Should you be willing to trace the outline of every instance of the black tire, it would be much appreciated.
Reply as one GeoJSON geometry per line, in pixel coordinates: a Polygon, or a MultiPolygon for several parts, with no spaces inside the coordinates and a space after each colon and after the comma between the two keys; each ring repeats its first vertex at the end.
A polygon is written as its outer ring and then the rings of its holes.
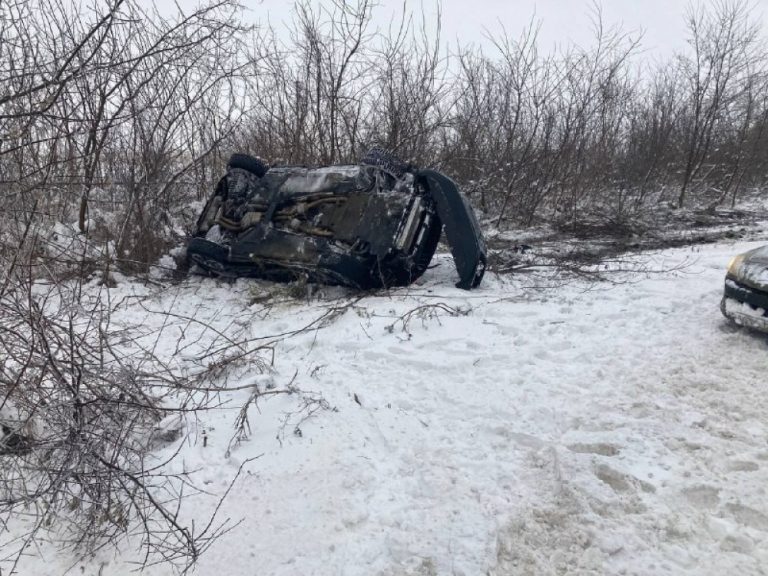
{"type": "Polygon", "coordinates": [[[360,161],[360,164],[379,167],[391,173],[398,178],[402,177],[404,173],[408,170],[408,165],[390,152],[380,147],[373,147],[366,153],[360,161]]]}
{"type": "Polygon", "coordinates": [[[239,168],[247,171],[255,175],[260,178],[264,176],[268,170],[268,167],[263,160],[249,155],[236,153],[231,156],[228,163],[228,168],[239,168]]]}
{"type": "Polygon", "coordinates": [[[234,277],[236,274],[229,270],[228,261],[228,248],[207,240],[200,238],[193,238],[189,243],[187,249],[187,259],[190,264],[195,264],[209,274],[218,277],[234,277]]]}

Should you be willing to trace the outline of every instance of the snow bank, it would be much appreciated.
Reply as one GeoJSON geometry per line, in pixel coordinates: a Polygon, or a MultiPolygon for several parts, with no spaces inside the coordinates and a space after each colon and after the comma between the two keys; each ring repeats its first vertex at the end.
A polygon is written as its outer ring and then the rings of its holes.
{"type": "MultiPolygon", "coordinates": [[[[452,289],[454,269],[448,256],[440,257],[418,286],[351,301],[335,292],[310,302],[285,301],[272,285],[239,281],[233,286],[199,278],[159,292],[121,282],[111,298],[124,302],[112,321],[138,324],[178,366],[204,366],[206,351],[222,343],[221,333],[235,340],[272,336],[249,344],[274,343],[274,371],[263,372],[271,351],[222,375],[220,382],[238,390],[221,394],[221,407],[185,424],[183,437],[158,453],[158,459],[181,447],[177,470],[200,470],[194,477],[212,496],[197,496],[184,514],[207,514],[240,464],[253,457],[220,513],[243,523],[215,544],[198,565],[199,574],[342,575],[347,576],[573,574],[762,574],[768,563],[768,405],[765,389],[768,347],[764,338],[728,326],[718,310],[728,258],[756,244],[714,245],[662,252],[654,258],[659,268],[694,259],[686,269],[615,285],[572,284],[553,290],[523,290],[526,275],[504,280],[491,277],[475,292],[452,289]],[[254,389],[282,389],[290,384],[297,392],[277,395],[249,409],[250,434],[237,435],[232,423],[254,389]],[[286,338],[280,336],[310,325],[310,329],[286,338]]],[[[128,547],[117,557],[104,551],[74,569],[81,574],[129,574],[137,557],[128,547]]],[[[21,574],[58,575],[73,559],[43,544],[20,568],[21,574]]],[[[145,574],[165,574],[168,568],[154,567],[145,574]]]]}

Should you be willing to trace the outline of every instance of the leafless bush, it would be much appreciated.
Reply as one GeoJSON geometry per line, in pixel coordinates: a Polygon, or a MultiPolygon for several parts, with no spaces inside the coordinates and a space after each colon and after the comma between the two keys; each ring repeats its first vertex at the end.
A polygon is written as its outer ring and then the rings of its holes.
{"type": "MultiPolygon", "coordinates": [[[[191,565],[227,525],[210,522],[197,528],[184,519],[182,503],[185,495],[197,492],[190,475],[169,473],[165,462],[147,457],[151,448],[179,438],[157,425],[167,417],[207,409],[211,397],[186,388],[184,380],[154,355],[152,347],[141,342],[130,328],[111,324],[111,306],[106,293],[85,289],[81,282],[55,282],[39,280],[28,260],[3,261],[5,274],[0,289],[0,420],[3,426],[0,441],[0,510],[4,526],[18,527],[11,535],[1,532],[3,554],[0,563],[15,563],[44,530],[53,534],[56,541],[82,551],[119,543],[128,533],[140,538],[145,553],[144,564],[164,560],[182,569],[191,565]],[[26,531],[19,533],[19,520],[25,518],[26,531]]],[[[176,433],[181,434],[178,419],[176,433]]]]}
{"type": "Polygon", "coordinates": [[[370,24],[374,4],[369,0],[358,0],[354,3],[332,0],[324,5],[302,0],[296,4],[294,20],[289,42],[279,38],[273,29],[262,30],[256,45],[257,59],[261,64],[260,74],[251,84],[250,93],[254,106],[244,137],[244,148],[285,163],[332,163],[352,160],[359,151],[362,117],[371,110],[363,89],[372,71],[371,53],[365,51],[372,39],[370,24]]]}
{"type": "Polygon", "coordinates": [[[93,231],[92,213],[108,214],[107,239],[113,242],[111,257],[126,269],[145,266],[167,249],[170,240],[182,233],[171,217],[177,207],[209,190],[216,175],[208,166],[218,154],[222,142],[232,134],[242,112],[237,105],[243,93],[242,75],[251,62],[243,43],[248,31],[236,18],[239,7],[231,0],[217,1],[169,19],[147,11],[135,0],[113,0],[85,14],[66,2],[22,0],[0,10],[0,159],[2,215],[5,220],[18,218],[38,200],[38,209],[52,221],[77,222],[81,235],[93,231]]]}
{"type": "Polygon", "coordinates": [[[143,269],[181,237],[194,210],[181,210],[210,193],[230,150],[250,152],[276,162],[309,164],[356,161],[372,143],[381,143],[409,161],[438,166],[459,181],[488,219],[530,224],[542,219],[576,221],[584,214],[606,213],[607,222],[626,222],[661,201],[715,208],[727,200],[734,204],[744,191],[763,188],[768,110],[764,42],[747,3],[740,0],[713,0],[688,14],[690,49],[655,68],[643,65],[641,40],[605,23],[598,7],[593,12],[595,40],[591,47],[568,46],[549,54],[539,48],[537,22],[530,22],[518,36],[503,30],[492,35],[489,51],[462,45],[450,56],[437,33],[406,11],[387,31],[371,26],[376,5],[369,1],[298,4],[288,34],[266,27],[253,31],[241,23],[235,0],[215,1],[188,14],[163,19],[134,0],[115,0],[86,15],[53,0],[20,0],[0,13],[0,117],[3,219],[13,219],[39,201],[37,210],[53,221],[77,222],[80,233],[96,235],[118,267],[130,272],[143,269]]]}
{"type": "Polygon", "coordinates": [[[753,122],[755,83],[764,83],[765,49],[759,35],[759,27],[751,20],[748,3],[731,0],[719,0],[712,3],[710,10],[691,6],[687,19],[692,55],[680,57],[680,74],[686,88],[685,106],[688,113],[683,116],[682,123],[685,162],[678,202],[679,206],[684,206],[691,184],[707,185],[718,184],[722,177],[712,172],[725,172],[727,184],[722,192],[723,199],[728,193],[739,173],[748,129],[753,122]],[[710,164],[712,153],[727,135],[722,133],[731,130],[737,133],[732,148],[736,155],[734,166],[710,164]]]}

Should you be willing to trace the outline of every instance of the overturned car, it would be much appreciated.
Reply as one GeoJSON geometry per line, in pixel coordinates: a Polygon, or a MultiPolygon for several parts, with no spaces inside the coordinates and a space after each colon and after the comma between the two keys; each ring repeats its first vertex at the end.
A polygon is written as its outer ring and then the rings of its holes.
{"type": "Polygon", "coordinates": [[[279,281],[289,281],[304,278],[311,282],[340,285],[361,289],[408,285],[421,276],[428,267],[444,229],[459,276],[458,287],[468,289],[478,286],[482,279],[486,262],[486,249],[474,212],[453,181],[438,171],[414,169],[382,150],[373,148],[358,164],[315,168],[292,166],[268,168],[260,159],[240,154],[232,155],[226,172],[199,217],[195,232],[187,247],[188,259],[206,272],[218,276],[247,276],[279,281]]]}

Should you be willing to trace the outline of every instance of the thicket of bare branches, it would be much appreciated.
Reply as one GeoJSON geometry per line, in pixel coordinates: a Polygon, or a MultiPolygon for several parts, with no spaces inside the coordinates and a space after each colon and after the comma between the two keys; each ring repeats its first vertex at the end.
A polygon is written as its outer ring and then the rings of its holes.
{"type": "Polygon", "coordinates": [[[766,54],[763,36],[745,1],[717,0],[692,6],[687,16],[688,49],[668,61],[651,66],[641,57],[642,40],[605,25],[598,8],[593,15],[595,40],[590,47],[569,46],[553,54],[540,51],[537,24],[531,23],[517,36],[504,31],[492,36],[490,48],[445,45],[434,25],[406,11],[384,31],[372,25],[376,5],[370,0],[299,1],[288,29],[248,29],[234,0],[217,1],[190,13],[170,17],[143,10],[134,0],[114,0],[93,11],[79,12],[63,0],[18,0],[0,10],[0,210],[12,218],[39,199],[38,210],[53,219],[76,222],[80,231],[109,244],[114,258],[127,270],[157,258],[184,229],[172,216],[210,192],[231,151],[248,151],[274,162],[313,164],[356,161],[372,143],[382,144],[404,158],[440,167],[458,181],[489,219],[527,224],[541,218],[572,219],[586,212],[602,212],[619,223],[638,211],[665,201],[680,206],[733,205],[744,192],[763,188],[766,158],[766,54]],[[106,206],[112,218],[98,227],[106,206]]]}
{"type": "Polygon", "coordinates": [[[77,222],[78,231],[104,243],[111,242],[113,255],[123,268],[156,259],[166,248],[173,226],[171,216],[179,207],[206,193],[217,176],[209,170],[221,142],[231,136],[243,111],[241,78],[252,64],[244,42],[248,31],[238,20],[239,7],[228,0],[215,2],[188,14],[179,13],[170,19],[145,11],[134,0],[112,0],[80,13],[74,4],[52,0],[21,0],[0,6],[0,208],[5,223],[17,221],[36,203],[38,215],[54,221],[77,222]],[[111,221],[97,222],[106,212],[111,221]]]}
{"type": "Polygon", "coordinates": [[[403,156],[439,166],[459,180],[480,207],[495,219],[531,223],[538,217],[574,218],[584,210],[607,212],[618,221],[661,200],[680,206],[734,204],[743,191],[763,187],[764,152],[766,59],[763,37],[745,2],[721,0],[692,7],[687,17],[689,50],[650,69],[640,57],[642,40],[605,25],[598,9],[594,14],[595,43],[586,49],[574,46],[553,54],[542,54],[537,44],[538,26],[531,24],[516,38],[505,32],[492,37],[492,50],[460,46],[453,56],[408,15],[379,37],[368,31],[372,8],[370,2],[332,3],[330,9],[313,11],[308,3],[299,6],[291,38],[279,40],[276,32],[265,29],[259,47],[263,73],[249,85],[256,103],[244,133],[251,149],[279,161],[310,163],[354,161],[370,142],[379,142],[403,156]]]}
{"type": "Polygon", "coordinates": [[[192,471],[171,472],[167,466],[177,453],[161,458],[151,456],[151,450],[175,443],[184,436],[183,417],[209,409],[215,401],[214,389],[201,391],[208,381],[208,368],[182,373],[156,354],[157,339],[143,341],[133,326],[112,323],[114,305],[105,286],[97,290],[85,288],[81,278],[62,283],[48,267],[37,264],[34,245],[38,240],[29,220],[12,262],[3,261],[5,274],[0,289],[0,550],[0,568],[13,574],[24,555],[33,552],[39,539],[52,540],[81,554],[91,554],[106,546],[117,545],[131,534],[141,546],[144,566],[163,561],[182,571],[192,565],[214,540],[232,526],[217,521],[215,515],[192,523],[184,513],[185,496],[199,494],[192,471]]]}
{"type": "Polygon", "coordinates": [[[241,24],[237,4],[224,0],[166,18],[130,0],[111,0],[80,12],[77,4],[55,0],[21,0],[0,4],[0,424],[0,515],[1,567],[11,569],[46,531],[53,540],[84,551],[119,542],[132,533],[145,548],[144,564],[163,560],[183,569],[195,561],[224,528],[214,522],[191,524],[182,515],[183,497],[197,490],[188,474],[171,475],[164,463],[146,457],[163,440],[156,427],[165,416],[206,409],[211,394],[187,390],[178,376],[130,333],[110,323],[113,306],[105,292],[85,289],[83,284],[94,270],[103,266],[103,280],[108,284],[111,269],[136,270],[157,259],[179,233],[178,208],[207,193],[216,177],[210,167],[221,163],[219,145],[233,134],[244,111],[242,78],[253,64],[246,42],[249,30],[241,24]]]}
{"type": "Polygon", "coordinates": [[[309,164],[354,161],[375,141],[416,162],[437,165],[455,178],[489,218],[529,224],[541,218],[569,221],[587,214],[599,214],[620,229],[634,214],[663,203],[681,207],[734,205],[742,194],[764,188],[767,59],[762,33],[744,1],[722,0],[692,6],[686,18],[689,49],[670,60],[650,67],[641,57],[643,39],[606,25],[598,8],[593,15],[595,40],[591,47],[570,46],[556,53],[541,53],[537,42],[538,26],[532,22],[517,38],[505,31],[492,37],[492,49],[458,45],[451,54],[434,34],[425,34],[425,25],[408,14],[379,35],[371,31],[372,3],[362,0],[353,5],[339,1],[328,3],[329,8],[313,10],[310,3],[299,3],[290,39],[266,28],[257,47],[261,74],[248,83],[254,105],[237,143],[275,161],[309,164]]]}

